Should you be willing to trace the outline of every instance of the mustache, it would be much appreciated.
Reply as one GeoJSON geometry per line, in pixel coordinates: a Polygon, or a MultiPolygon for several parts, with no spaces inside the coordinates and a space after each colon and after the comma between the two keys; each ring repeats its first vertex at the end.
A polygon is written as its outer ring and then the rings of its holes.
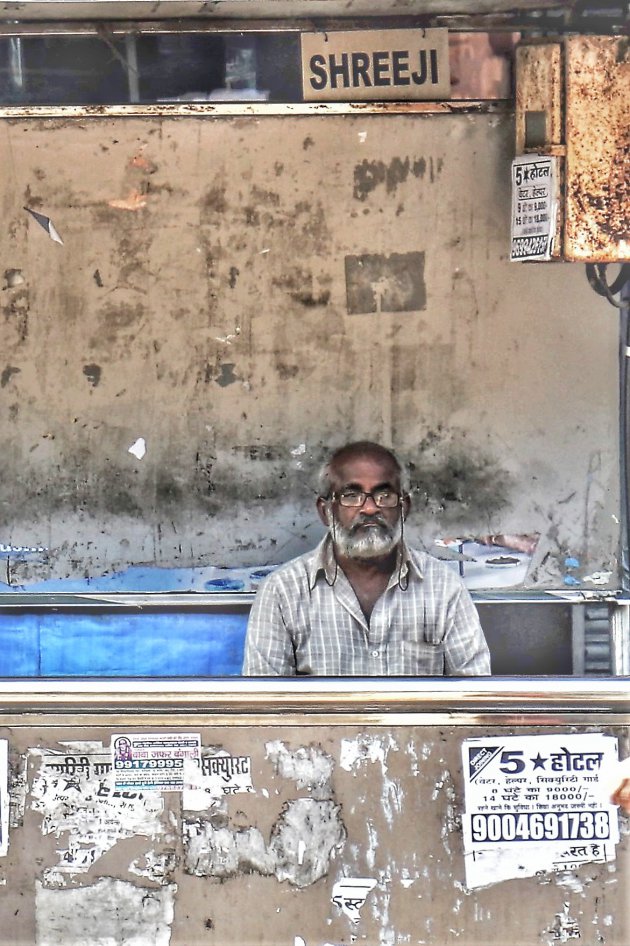
{"type": "Polygon", "coordinates": [[[390,531],[390,527],[384,516],[380,513],[375,513],[371,514],[360,514],[357,519],[347,530],[352,534],[359,530],[363,526],[367,524],[375,524],[382,528],[388,532],[390,531]]]}

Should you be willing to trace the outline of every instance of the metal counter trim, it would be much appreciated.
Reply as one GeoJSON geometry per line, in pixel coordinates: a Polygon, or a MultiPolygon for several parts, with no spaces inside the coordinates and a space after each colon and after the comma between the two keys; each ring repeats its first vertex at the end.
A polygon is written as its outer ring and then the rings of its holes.
{"type": "Polygon", "coordinates": [[[630,679],[538,678],[383,679],[379,678],[299,678],[265,679],[253,678],[117,680],[84,679],[0,680],[0,713],[3,718],[45,714],[102,717],[125,713],[148,714],[153,718],[176,714],[227,718],[244,717],[260,719],[295,717],[298,722],[320,716],[325,720],[333,717],[374,719],[407,716],[437,715],[445,719],[500,715],[515,719],[534,717],[581,716],[598,717],[602,714],[630,715],[630,679]]]}

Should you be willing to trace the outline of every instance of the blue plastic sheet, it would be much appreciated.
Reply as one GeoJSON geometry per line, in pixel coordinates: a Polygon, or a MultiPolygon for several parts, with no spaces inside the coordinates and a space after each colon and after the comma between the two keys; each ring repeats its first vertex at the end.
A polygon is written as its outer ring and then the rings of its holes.
{"type": "Polygon", "coordinates": [[[0,613],[0,677],[34,676],[97,676],[110,677],[223,676],[238,675],[241,669],[248,613],[195,612],[145,613],[71,613],[47,612],[0,613]]]}

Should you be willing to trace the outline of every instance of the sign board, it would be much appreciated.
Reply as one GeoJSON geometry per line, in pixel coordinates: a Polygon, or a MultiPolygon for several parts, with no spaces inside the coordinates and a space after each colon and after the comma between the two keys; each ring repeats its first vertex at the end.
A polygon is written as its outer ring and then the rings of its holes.
{"type": "Polygon", "coordinates": [[[509,258],[513,261],[538,260],[550,260],[556,228],[557,210],[557,159],[549,156],[529,155],[515,158],[512,163],[511,253],[509,258]]]}
{"type": "Polygon", "coordinates": [[[305,101],[336,101],[427,100],[448,99],[450,95],[450,83],[448,31],[444,29],[319,32],[301,34],[301,41],[303,93],[305,101]]]}

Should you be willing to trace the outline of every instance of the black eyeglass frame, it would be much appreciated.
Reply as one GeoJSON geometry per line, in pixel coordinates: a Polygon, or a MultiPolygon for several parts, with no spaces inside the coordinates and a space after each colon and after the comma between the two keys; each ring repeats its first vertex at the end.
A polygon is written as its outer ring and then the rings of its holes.
{"type": "Polygon", "coordinates": [[[340,505],[346,508],[362,508],[369,497],[379,509],[392,509],[402,504],[404,498],[403,494],[395,490],[383,487],[372,492],[361,490],[356,490],[352,491],[352,495],[363,498],[360,503],[350,503],[344,502],[343,497],[348,495],[343,492],[333,492],[330,496],[330,500],[339,502],[340,505]],[[396,497],[396,501],[390,505],[383,504],[376,498],[383,494],[394,494],[396,497]]]}

